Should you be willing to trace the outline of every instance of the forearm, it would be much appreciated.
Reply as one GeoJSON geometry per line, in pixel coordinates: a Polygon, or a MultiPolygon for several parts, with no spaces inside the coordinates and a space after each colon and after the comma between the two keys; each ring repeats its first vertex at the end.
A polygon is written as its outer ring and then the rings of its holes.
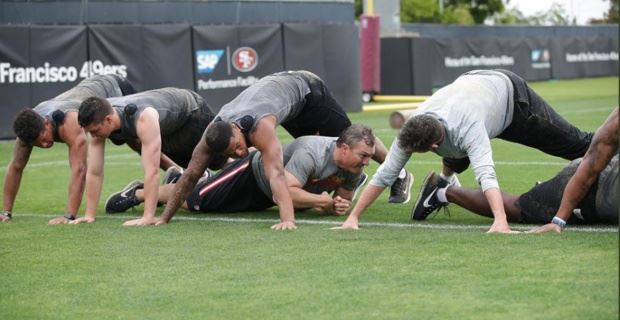
{"type": "Polygon", "coordinates": [[[67,205],[65,211],[73,216],[77,215],[82,199],[85,187],[85,181],[86,175],[85,170],[85,166],[81,166],[80,168],[76,168],[71,170],[71,175],[68,188],[68,200],[67,205]]]}
{"type": "Polygon", "coordinates": [[[85,216],[94,219],[96,218],[97,207],[101,193],[103,180],[103,174],[99,175],[91,173],[87,173],[86,182],[87,187],[86,190],[87,203],[86,206],[85,216]]]}
{"type": "Polygon", "coordinates": [[[294,209],[292,200],[283,174],[276,174],[271,177],[270,182],[271,189],[273,194],[275,203],[278,205],[280,218],[281,222],[290,221],[294,221],[294,209]]]}
{"type": "Polygon", "coordinates": [[[143,218],[148,219],[153,219],[155,216],[158,201],[159,181],[159,174],[157,169],[145,176],[144,190],[144,207],[143,218]]]}
{"type": "Polygon", "coordinates": [[[11,212],[13,209],[14,202],[20,185],[22,175],[22,171],[12,169],[10,164],[4,180],[3,201],[3,210],[11,212]]]}
{"type": "Polygon", "coordinates": [[[161,215],[160,219],[166,222],[169,222],[179,208],[185,201],[188,197],[193,188],[196,184],[200,176],[201,175],[191,174],[190,172],[186,171],[175,185],[171,192],[163,212],[161,215]]]}
{"type": "Polygon", "coordinates": [[[333,203],[333,199],[326,193],[322,194],[314,194],[306,191],[300,188],[289,188],[289,190],[292,200],[294,208],[308,208],[325,207],[333,203]]]}
{"type": "Polygon", "coordinates": [[[595,182],[598,176],[596,173],[591,173],[585,165],[583,171],[576,173],[569,181],[564,191],[560,206],[556,214],[556,216],[566,221],[571,217],[573,211],[585,196],[591,187],[595,182]]]}
{"type": "Polygon", "coordinates": [[[162,152],[160,160],[160,167],[162,170],[166,170],[171,167],[175,166],[180,167],[179,165],[174,162],[174,161],[164,154],[162,152]]]}
{"type": "Polygon", "coordinates": [[[484,191],[485,198],[486,198],[492,212],[495,221],[500,222],[507,223],[507,219],[500,190],[497,188],[489,188],[484,191]]]}
{"type": "Polygon", "coordinates": [[[376,186],[371,184],[369,184],[363,191],[358,201],[347,219],[348,220],[353,220],[357,221],[361,216],[366,209],[376,200],[383,191],[385,187],[376,186]]]}

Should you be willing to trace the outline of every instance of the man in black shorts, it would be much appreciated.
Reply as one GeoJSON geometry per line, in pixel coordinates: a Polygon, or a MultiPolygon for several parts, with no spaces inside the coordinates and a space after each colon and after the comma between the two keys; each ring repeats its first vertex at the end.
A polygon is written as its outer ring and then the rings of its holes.
{"type": "Polygon", "coordinates": [[[133,149],[140,153],[144,172],[144,188],[147,195],[143,218],[125,222],[125,225],[143,224],[147,222],[154,222],[158,196],[159,169],[175,165],[185,167],[190,160],[193,147],[201,138],[202,133],[213,118],[213,113],[203,98],[193,91],[175,88],[163,88],[118,98],[103,99],[96,97],[87,98],[80,106],[78,120],[81,126],[93,137],[89,147],[89,160],[86,180],[87,200],[85,216],[74,221],[76,223],[95,221],[96,209],[103,181],[103,169],[105,142],[107,138],[116,144],[126,143],[133,149]]]}
{"type": "MultiPolygon", "coordinates": [[[[295,139],[292,143],[284,147],[284,160],[286,181],[295,208],[299,209],[314,208],[321,212],[344,215],[350,207],[356,188],[362,184],[366,176],[362,171],[374,153],[375,139],[371,129],[362,125],[353,125],[341,133],[339,138],[312,136],[306,136],[295,139]]],[[[200,180],[183,206],[193,212],[229,212],[260,211],[275,205],[267,177],[264,171],[262,154],[258,151],[254,151],[245,157],[232,162],[214,176],[200,180]]],[[[130,190],[120,191],[111,196],[106,204],[106,208],[116,212],[122,212],[144,201],[144,192],[139,186],[130,190]]],[[[173,185],[164,185],[160,187],[160,202],[166,203],[174,187],[173,185]]],[[[168,223],[173,215],[162,215],[159,223],[168,223]]]]}
{"type": "MultiPolygon", "coordinates": [[[[616,108],[603,126],[597,130],[584,157],[572,161],[550,180],[537,184],[527,192],[519,196],[509,194],[502,192],[503,203],[506,209],[508,221],[535,224],[546,224],[531,231],[536,232],[561,231],[566,224],[618,224],[618,108],[616,108]]],[[[482,216],[493,217],[491,210],[480,189],[466,189],[449,185],[432,171],[424,181],[418,200],[412,210],[412,220],[416,211],[428,210],[435,211],[451,202],[482,216]]]]}
{"type": "MultiPolygon", "coordinates": [[[[222,154],[232,158],[242,158],[248,155],[248,147],[254,147],[261,151],[266,175],[270,182],[270,187],[280,213],[280,223],[273,226],[275,230],[295,229],[293,205],[286,184],[282,161],[282,148],[276,133],[276,127],[281,124],[294,138],[306,135],[337,136],[351,124],[345,112],[333,97],[323,81],[311,72],[305,71],[288,71],[267,76],[246,89],[234,99],[223,107],[205,132],[205,136],[196,147],[190,164],[177,184],[174,196],[167,204],[164,214],[171,215],[179,208],[197,182],[205,168],[210,164],[214,156],[222,154]]],[[[404,171],[401,172],[402,180],[395,182],[395,189],[402,191],[401,202],[408,200],[408,191],[411,185],[412,176],[404,171]]],[[[373,159],[383,163],[387,150],[384,145],[377,140],[376,152],[373,159]]]]}
{"type": "Polygon", "coordinates": [[[85,132],[79,125],[77,119],[77,113],[80,103],[88,97],[95,96],[103,98],[118,97],[135,93],[135,89],[127,79],[114,75],[98,75],[85,79],[67,91],[51,99],[42,102],[32,109],[25,109],[19,112],[13,124],[14,131],[17,137],[14,148],[12,158],[8,165],[4,181],[3,204],[3,210],[0,216],[0,221],[10,221],[14,202],[18,192],[23,172],[28,162],[33,147],[46,148],[51,148],[55,142],[61,142],[67,145],[71,173],[69,182],[68,199],[64,216],[50,220],[48,224],[64,224],[74,219],[80,206],[84,189],[86,170],[87,152],[87,141],[85,132]]]}

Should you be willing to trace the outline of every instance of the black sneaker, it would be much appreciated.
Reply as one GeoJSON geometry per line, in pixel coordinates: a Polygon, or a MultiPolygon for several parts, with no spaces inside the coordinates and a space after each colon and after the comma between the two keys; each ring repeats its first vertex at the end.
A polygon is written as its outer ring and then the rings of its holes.
{"type": "Polygon", "coordinates": [[[136,190],[141,189],[145,186],[141,180],[135,180],[130,182],[127,186],[120,191],[110,195],[106,201],[105,206],[105,210],[108,214],[124,212],[129,209],[139,204],[141,202],[135,197],[136,190]]]}
{"type": "Polygon", "coordinates": [[[409,203],[411,193],[410,192],[414,179],[413,175],[409,172],[406,172],[405,178],[398,178],[391,187],[389,199],[389,203],[409,203]]]}
{"type": "Polygon", "coordinates": [[[162,184],[166,185],[167,184],[172,184],[177,183],[181,176],[182,176],[183,170],[175,166],[170,166],[166,171],[163,178],[162,184]]]}
{"type": "Polygon", "coordinates": [[[424,182],[423,182],[416,202],[411,211],[411,220],[424,220],[433,212],[448,205],[448,203],[443,203],[439,201],[436,195],[438,189],[448,186],[448,182],[442,179],[432,170],[425,178],[424,182]]]}
{"type": "Polygon", "coordinates": [[[366,173],[362,172],[360,181],[358,183],[354,191],[354,194],[352,200],[353,201],[355,200],[359,192],[365,184],[368,178],[368,176],[366,173]]]}

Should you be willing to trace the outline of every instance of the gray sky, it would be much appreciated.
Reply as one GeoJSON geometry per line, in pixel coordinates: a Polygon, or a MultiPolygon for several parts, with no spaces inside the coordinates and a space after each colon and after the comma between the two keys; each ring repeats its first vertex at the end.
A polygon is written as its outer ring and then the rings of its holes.
{"type": "Polygon", "coordinates": [[[578,25],[586,25],[590,18],[602,18],[609,8],[610,0],[511,0],[507,8],[518,8],[526,16],[545,11],[549,9],[554,2],[558,3],[563,5],[566,11],[571,17],[575,16],[578,25]]]}

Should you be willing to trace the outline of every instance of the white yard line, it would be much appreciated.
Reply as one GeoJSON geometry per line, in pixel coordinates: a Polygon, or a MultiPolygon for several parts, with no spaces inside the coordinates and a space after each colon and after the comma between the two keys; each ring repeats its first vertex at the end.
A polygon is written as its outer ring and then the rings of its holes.
{"type": "MultiPolygon", "coordinates": [[[[400,223],[362,222],[359,227],[404,228],[435,229],[438,230],[487,230],[491,225],[476,225],[413,223],[412,224],[400,223]]],[[[205,215],[193,217],[182,216],[173,218],[174,220],[181,221],[225,222],[230,223],[277,223],[279,219],[241,218],[213,217],[205,215]]],[[[597,227],[571,226],[566,231],[573,232],[600,233],[618,233],[618,227],[603,226],[597,227]]],[[[313,220],[307,220],[302,219],[296,220],[296,224],[338,226],[343,223],[339,221],[313,220]]],[[[20,216],[27,217],[39,217],[49,219],[60,215],[20,213],[16,213],[13,217],[18,220],[20,216]]],[[[101,215],[97,219],[106,219],[127,220],[139,218],[136,216],[114,215],[101,215]]],[[[535,225],[520,225],[512,224],[510,228],[523,231],[528,230],[535,225]]]]}
{"type": "MultiPolygon", "coordinates": [[[[562,166],[567,164],[569,162],[549,161],[503,161],[494,161],[496,165],[517,166],[562,166]]],[[[133,165],[140,166],[140,161],[134,161],[130,163],[123,161],[119,161],[125,159],[130,160],[134,160],[135,154],[130,154],[124,155],[112,155],[106,157],[105,165],[133,165]]],[[[53,161],[48,161],[29,163],[26,168],[35,168],[53,166],[68,165],[68,160],[57,160],[53,161]]],[[[410,159],[407,164],[415,163],[416,164],[436,164],[441,163],[441,159],[439,157],[436,161],[410,159]]],[[[5,166],[0,166],[0,171],[5,171],[7,167],[5,166]]]]}

